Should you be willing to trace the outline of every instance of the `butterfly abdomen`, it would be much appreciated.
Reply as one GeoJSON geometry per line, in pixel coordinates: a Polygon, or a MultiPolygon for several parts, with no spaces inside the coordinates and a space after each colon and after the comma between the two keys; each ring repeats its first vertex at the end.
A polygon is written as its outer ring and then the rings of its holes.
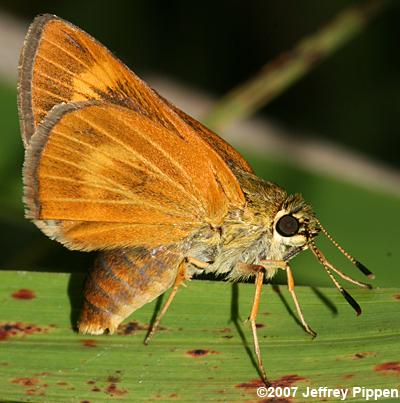
{"type": "Polygon", "coordinates": [[[102,334],[107,331],[112,334],[121,322],[134,311],[166,291],[172,284],[176,276],[176,272],[179,264],[182,259],[179,254],[174,253],[165,248],[151,251],[144,248],[129,248],[99,254],[87,277],[84,288],[84,302],[78,325],[79,333],[102,334]]]}

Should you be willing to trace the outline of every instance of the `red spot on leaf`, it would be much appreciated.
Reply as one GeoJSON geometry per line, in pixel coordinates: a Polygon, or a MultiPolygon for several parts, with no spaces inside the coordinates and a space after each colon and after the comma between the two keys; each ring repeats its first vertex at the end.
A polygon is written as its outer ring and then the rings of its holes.
{"type": "Polygon", "coordinates": [[[374,369],[375,371],[380,372],[387,372],[391,371],[395,372],[400,373],[400,362],[388,362],[386,363],[380,364],[375,366],[374,369]]]}
{"type": "Polygon", "coordinates": [[[34,292],[28,289],[21,289],[11,294],[14,299],[19,299],[28,300],[33,299],[36,297],[34,292]]]}
{"type": "Polygon", "coordinates": [[[0,323],[0,341],[4,341],[10,337],[30,335],[36,333],[47,333],[50,329],[40,327],[33,324],[28,324],[20,322],[16,322],[14,323],[0,323]]]}
{"type": "Polygon", "coordinates": [[[264,382],[259,379],[253,379],[255,380],[251,380],[248,382],[242,383],[235,386],[238,388],[243,388],[247,389],[248,388],[252,389],[260,387],[265,386],[264,382]]]}
{"type": "Polygon", "coordinates": [[[105,390],[106,393],[111,395],[114,396],[121,396],[127,393],[127,390],[123,389],[118,389],[117,385],[115,383],[111,383],[110,386],[109,384],[105,390]]]}
{"type": "Polygon", "coordinates": [[[295,374],[293,375],[287,375],[280,378],[271,382],[272,386],[276,387],[281,386],[281,387],[290,386],[295,383],[297,382],[306,380],[307,378],[299,376],[295,374]]]}
{"type": "Polygon", "coordinates": [[[29,396],[44,396],[45,394],[45,390],[48,386],[49,385],[45,383],[41,383],[39,379],[30,377],[19,377],[11,380],[11,383],[19,385],[25,388],[25,394],[29,396]]]}
{"type": "Polygon", "coordinates": [[[21,377],[17,378],[14,378],[11,382],[11,383],[16,384],[18,384],[25,387],[29,387],[37,385],[39,383],[39,379],[26,377],[21,377]]]}
{"type": "Polygon", "coordinates": [[[96,341],[92,339],[89,339],[85,340],[81,340],[81,342],[84,347],[93,348],[97,346],[96,341]]]}
{"type": "MultiPolygon", "coordinates": [[[[299,376],[295,374],[289,374],[291,375],[286,375],[279,378],[271,381],[271,386],[274,387],[287,387],[292,385],[297,382],[306,380],[307,378],[299,376]]],[[[248,382],[235,385],[239,388],[252,389],[260,387],[265,386],[264,382],[260,379],[255,379],[248,382]]]]}

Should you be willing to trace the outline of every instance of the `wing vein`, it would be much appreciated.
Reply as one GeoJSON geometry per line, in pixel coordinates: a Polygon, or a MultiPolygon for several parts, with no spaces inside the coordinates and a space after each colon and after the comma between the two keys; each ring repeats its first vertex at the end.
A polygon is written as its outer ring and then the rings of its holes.
{"type": "MultiPolygon", "coordinates": [[[[53,133],[70,141],[71,140],[79,145],[82,145],[87,147],[91,150],[104,156],[110,159],[110,155],[103,151],[99,148],[97,148],[92,145],[74,137],[70,137],[58,131],[54,130],[53,129],[53,133]]],[[[112,158],[119,162],[129,165],[129,166],[146,174],[147,172],[147,175],[152,174],[159,177],[159,173],[156,172],[150,169],[146,166],[146,169],[138,165],[133,164],[132,161],[119,159],[116,152],[116,155],[113,155],[112,158]]],[[[80,154],[86,157],[85,153],[78,150],[70,149],[68,147],[68,150],[74,151],[78,154],[80,154]]]]}
{"type": "Polygon", "coordinates": [[[89,83],[89,82],[84,80],[81,75],[77,74],[72,74],[72,72],[61,65],[57,63],[52,60],[47,58],[40,54],[38,54],[37,57],[39,57],[44,60],[44,61],[53,65],[56,67],[72,76],[75,79],[79,79],[82,83],[86,84],[89,88],[92,88],[93,87],[93,83],[89,83]]]}
{"type": "Polygon", "coordinates": [[[40,75],[45,78],[52,81],[57,84],[61,86],[62,86],[68,90],[70,90],[72,89],[75,94],[79,94],[80,95],[85,99],[88,99],[87,94],[81,92],[71,86],[52,76],[50,76],[39,70],[38,71],[37,69],[36,74],[40,75]]]}
{"type": "MultiPolygon", "coordinates": [[[[79,119],[94,129],[97,130],[110,139],[124,148],[129,153],[133,154],[136,158],[140,160],[145,164],[153,168],[153,170],[159,173],[162,177],[167,178],[168,181],[181,189],[181,191],[196,202],[196,207],[200,206],[197,199],[180,184],[174,181],[160,169],[152,163],[147,159],[123,142],[119,140],[111,135],[101,127],[90,121],[86,119],[81,116],[77,116],[78,120],[79,119]]],[[[131,127],[127,126],[129,129],[133,129],[131,127]]]]}
{"type": "Polygon", "coordinates": [[[37,90],[38,90],[51,96],[60,99],[61,101],[65,101],[65,98],[59,95],[54,92],[48,90],[42,87],[38,86],[37,85],[37,90]]]}
{"type": "Polygon", "coordinates": [[[66,54],[68,55],[75,60],[81,65],[90,71],[91,70],[90,66],[85,63],[80,59],[77,57],[72,53],[68,51],[57,43],[50,40],[45,37],[43,37],[43,40],[56,47],[66,54]]]}
{"type": "MultiPolygon", "coordinates": [[[[102,63],[96,63],[104,72],[108,77],[110,81],[115,83],[115,77],[111,77],[111,76],[107,70],[106,70],[104,66],[106,64],[102,63]]],[[[93,59],[94,60],[96,61],[97,60],[97,56],[91,51],[90,46],[86,46],[87,51],[88,51],[93,59]]],[[[104,50],[107,52],[107,49],[104,50]]],[[[104,81],[103,82],[104,84],[104,81]]]]}
{"type": "MultiPolygon", "coordinates": [[[[135,134],[139,135],[141,137],[150,144],[157,150],[163,154],[173,165],[181,171],[183,175],[187,180],[190,185],[192,185],[192,179],[187,173],[185,169],[175,160],[171,154],[166,152],[159,144],[151,140],[149,136],[145,136],[141,133],[140,132],[135,130],[135,134]]],[[[115,115],[115,118],[123,125],[132,131],[132,127],[128,126],[118,115],[115,115]]],[[[187,194],[191,196],[190,197],[197,201],[197,200],[193,195],[192,193],[185,190],[186,195],[187,194]]]]}
{"type": "MultiPolygon", "coordinates": [[[[160,205],[149,202],[148,199],[143,200],[137,193],[133,193],[134,198],[123,200],[92,199],[76,198],[55,198],[53,199],[43,198],[43,200],[48,201],[75,201],[79,202],[92,200],[96,203],[113,204],[124,204],[141,205],[145,205],[155,209],[159,211],[167,211],[169,215],[184,217],[189,216],[186,214],[182,214],[182,210],[173,210],[169,208],[166,208],[160,205]]],[[[84,181],[61,176],[44,174],[40,178],[46,178],[59,180],[74,183],[79,183],[85,185],[85,187],[90,187],[97,188],[109,191],[116,194],[126,196],[126,193],[118,191],[112,188],[84,181]]]]}
{"type": "MultiPolygon", "coordinates": [[[[52,160],[61,162],[74,167],[78,169],[86,172],[92,175],[93,171],[84,168],[80,165],[73,163],[72,161],[66,160],[62,158],[49,155],[47,155],[47,158],[52,159],[52,160]]],[[[113,185],[118,188],[122,191],[126,191],[123,187],[121,188],[118,183],[115,182],[111,179],[97,172],[97,176],[101,177],[105,183],[107,183],[111,185],[113,185]]],[[[96,164],[92,164],[95,165],[96,167],[96,164]]]]}

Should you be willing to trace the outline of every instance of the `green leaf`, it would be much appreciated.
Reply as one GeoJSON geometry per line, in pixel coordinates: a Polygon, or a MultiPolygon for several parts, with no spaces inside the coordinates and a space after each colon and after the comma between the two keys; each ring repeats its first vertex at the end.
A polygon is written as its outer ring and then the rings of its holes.
{"type": "MultiPolygon", "coordinates": [[[[95,402],[157,400],[213,400],[232,401],[257,400],[256,388],[261,385],[254,362],[251,333],[248,325],[243,323],[251,308],[254,286],[250,284],[234,285],[220,282],[192,281],[180,290],[162,325],[149,346],[144,346],[143,341],[149,321],[153,315],[156,302],[147,305],[133,314],[121,329],[120,334],[109,336],[80,336],[72,330],[78,312],[83,277],[77,273],[72,275],[48,273],[2,272],[0,287],[2,307],[0,339],[0,397],[1,401],[76,402],[86,401],[95,402]]],[[[298,287],[297,293],[307,319],[319,335],[314,341],[306,334],[293,317],[293,305],[285,286],[274,289],[267,285],[263,292],[258,320],[260,341],[264,362],[270,378],[277,385],[299,387],[298,393],[305,392],[306,386],[393,388],[398,384],[400,365],[398,342],[400,334],[399,306],[400,289],[351,290],[363,309],[363,314],[358,318],[335,289],[298,287]]],[[[360,397],[353,401],[363,401],[360,397]]]]}

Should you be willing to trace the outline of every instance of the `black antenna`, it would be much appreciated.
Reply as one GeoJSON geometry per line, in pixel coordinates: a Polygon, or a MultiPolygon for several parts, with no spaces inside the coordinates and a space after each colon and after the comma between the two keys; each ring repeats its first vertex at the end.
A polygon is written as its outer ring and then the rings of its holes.
{"type": "Polygon", "coordinates": [[[321,224],[318,219],[316,220],[322,231],[325,235],[339,250],[344,256],[348,259],[365,275],[370,279],[374,279],[375,275],[360,262],[357,260],[352,256],[342,247],[336,242],[328,232],[321,224]]]}
{"type": "MultiPolygon", "coordinates": [[[[352,307],[356,312],[358,317],[362,312],[361,307],[355,300],[339,283],[330,271],[329,267],[333,268],[333,265],[330,264],[320,250],[318,249],[313,241],[309,241],[310,248],[313,253],[324,267],[328,275],[336,287],[341,293],[346,300],[352,307]]],[[[338,273],[345,275],[336,268],[333,270],[336,271],[336,269],[338,273]]],[[[354,280],[355,284],[359,283],[354,280]]],[[[368,286],[367,284],[362,286],[368,286]]],[[[363,284],[365,283],[360,283],[363,284]]]]}

